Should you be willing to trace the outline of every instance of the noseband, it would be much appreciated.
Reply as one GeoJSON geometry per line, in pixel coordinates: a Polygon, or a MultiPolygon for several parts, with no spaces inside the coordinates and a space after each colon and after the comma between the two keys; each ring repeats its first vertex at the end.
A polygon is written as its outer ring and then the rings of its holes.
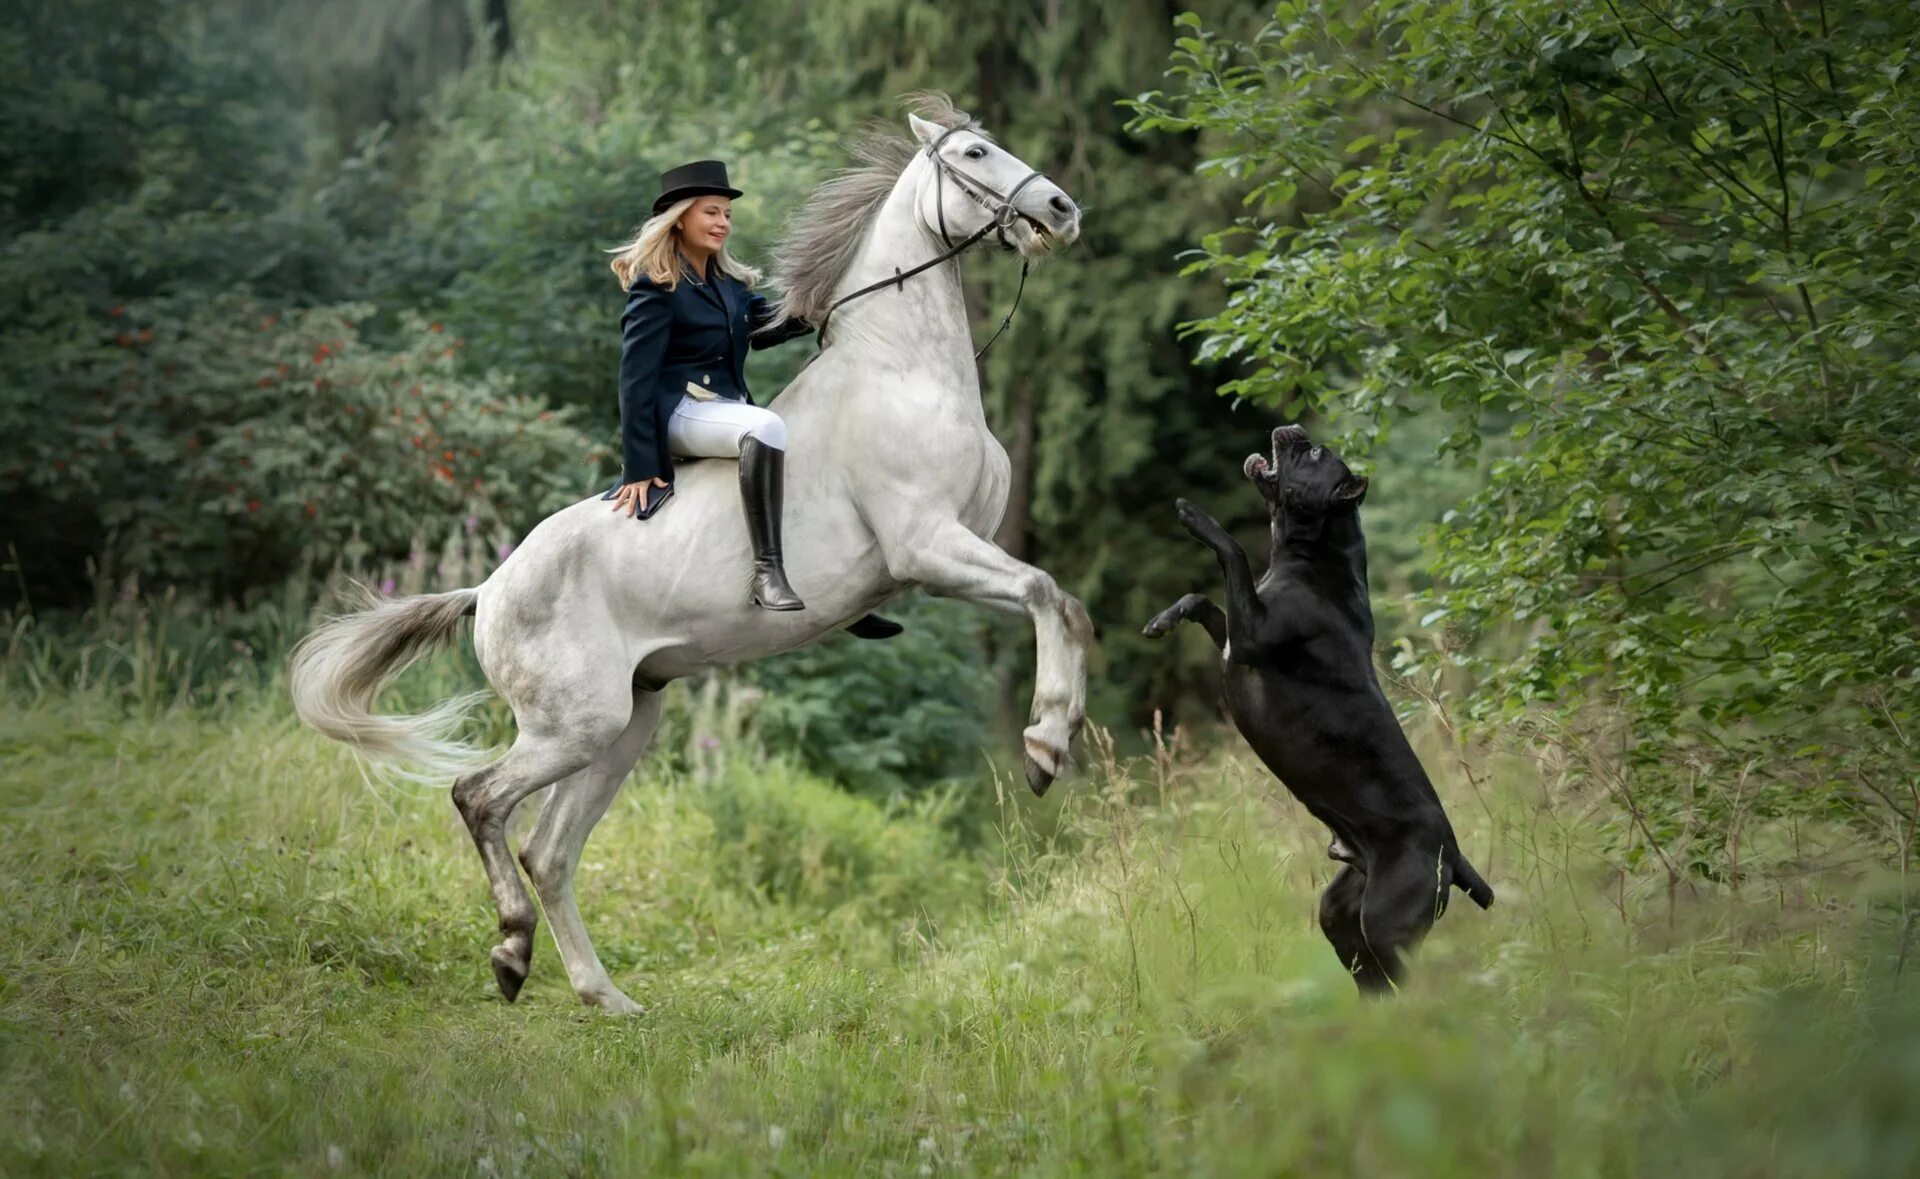
{"type": "MultiPolygon", "coordinates": [[[[820,351],[826,347],[826,329],[833,313],[850,301],[890,286],[903,290],[905,280],[954,258],[990,234],[996,232],[1003,247],[1013,248],[1004,233],[1017,216],[1026,220],[1038,232],[1045,233],[1044,227],[1014,206],[1018,195],[1032,182],[1045,176],[1038,170],[1032,170],[1005,194],[945,160],[938,151],[949,136],[968,127],[949,128],[928,145],[927,152],[935,168],[937,230],[948,251],[915,267],[852,292],[833,303],[822,318],[817,335],[820,351]],[[955,245],[950,235],[944,218],[943,178],[949,178],[962,193],[991,214],[991,219],[979,229],[955,245]]],[[[1010,325],[1023,293],[1031,261],[1023,256],[1021,275],[1012,306],[993,336],[974,354],[977,361],[1010,325]]]]}
{"type": "MultiPolygon", "coordinates": [[[[1004,194],[944,159],[938,152],[947,138],[966,127],[947,129],[928,146],[927,153],[935,166],[936,194],[936,212],[941,239],[951,249],[954,244],[949,234],[944,216],[943,178],[950,177],[957,188],[993,216],[988,229],[998,232],[1002,245],[1011,247],[1004,234],[1016,216],[1024,218],[1037,230],[1045,232],[1040,224],[1016,209],[1015,200],[1025,187],[1045,175],[1034,169],[1004,194]]],[[[985,233],[984,229],[971,240],[976,240],[985,233]]]]}

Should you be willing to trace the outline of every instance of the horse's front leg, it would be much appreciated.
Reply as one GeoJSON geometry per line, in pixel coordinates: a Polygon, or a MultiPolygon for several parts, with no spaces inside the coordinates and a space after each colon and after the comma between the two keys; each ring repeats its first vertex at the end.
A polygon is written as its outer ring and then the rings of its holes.
{"type": "Polygon", "coordinates": [[[1085,668],[1093,637],[1092,624],[1080,600],[1063,591],[1049,573],[1014,558],[955,522],[887,549],[888,569],[897,580],[918,584],[933,594],[967,600],[1010,612],[1030,614],[1036,633],[1036,680],[1029,725],[1024,731],[1025,769],[1030,786],[1038,796],[1064,771],[1071,742],[1085,720],[1085,668]]]}

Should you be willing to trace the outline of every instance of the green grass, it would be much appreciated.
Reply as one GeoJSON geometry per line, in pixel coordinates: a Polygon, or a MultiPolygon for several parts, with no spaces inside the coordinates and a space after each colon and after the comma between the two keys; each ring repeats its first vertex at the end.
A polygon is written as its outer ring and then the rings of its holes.
{"type": "Polygon", "coordinates": [[[1617,873],[1599,851],[1588,801],[1499,766],[1484,804],[1465,784],[1443,784],[1467,848],[1501,895],[1490,914],[1458,900],[1419,956],[1414,987],[1394,1003],[1360,1004],[1313,924],[1315,891],[1328,876],[1323,837],[1253,764],[1225,749],[1119,761],[1092,745],[1088,767],[1039,804],[1004,781],[890,810],[774,763],[741,758],[663,780],[642,770],[587,847],[582,907],[615,980],[652,1010],[625,1022],[577,1006],[544,929],[519,1003],[498,1000],[485,961],[494,919],[477,858],[444,795],[365,784],[347,754],[294,727],[272,696],[206,709],[127,710],[86,694],[41,693],[0,713],[0,899],[0,1174],[1185,1174],[1322,1176],[1903,1175],[1920,1170],[1920,1012],[1912,979],[1895,976],[1900,892],[1867,865],[1809,870],[1849,858],[1839,834],[1793,831],[1735,894],[1617,873]]]}

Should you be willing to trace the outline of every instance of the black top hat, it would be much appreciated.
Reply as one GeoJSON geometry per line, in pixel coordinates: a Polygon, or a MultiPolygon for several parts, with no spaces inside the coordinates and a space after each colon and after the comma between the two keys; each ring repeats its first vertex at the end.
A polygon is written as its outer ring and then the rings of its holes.
{"type": "Polygon", "coordinates": [[[694,196],[713,194],[736,198],[742,195],[742,191],[729,186],[725,163],[717,160],[704,160],[685,164],[669,170],[660,176],[661,192],[652,204],[652,212],[656,215],[677,201],[694,196]]]}

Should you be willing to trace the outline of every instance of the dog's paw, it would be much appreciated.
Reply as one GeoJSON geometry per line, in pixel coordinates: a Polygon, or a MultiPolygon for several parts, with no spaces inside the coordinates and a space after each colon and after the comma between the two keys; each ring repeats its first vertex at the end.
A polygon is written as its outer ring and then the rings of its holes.
{"type": "Polygon", "coordinates": [[[1145,636],[1155,638],[1161,637],[1170,631],[1177,620],[1170,617],[1171,611],[1158,615],[1147,623],[1142,632],[1145,636]]]}
{"type": "Polygon", "coordinates": [[[1186,498],[1176,499],[1176,511],[1180,521],[1187,531],[1197,537],[1202,536],[1212,523],[1211,518],[1203,511],[1186,498]]]}

